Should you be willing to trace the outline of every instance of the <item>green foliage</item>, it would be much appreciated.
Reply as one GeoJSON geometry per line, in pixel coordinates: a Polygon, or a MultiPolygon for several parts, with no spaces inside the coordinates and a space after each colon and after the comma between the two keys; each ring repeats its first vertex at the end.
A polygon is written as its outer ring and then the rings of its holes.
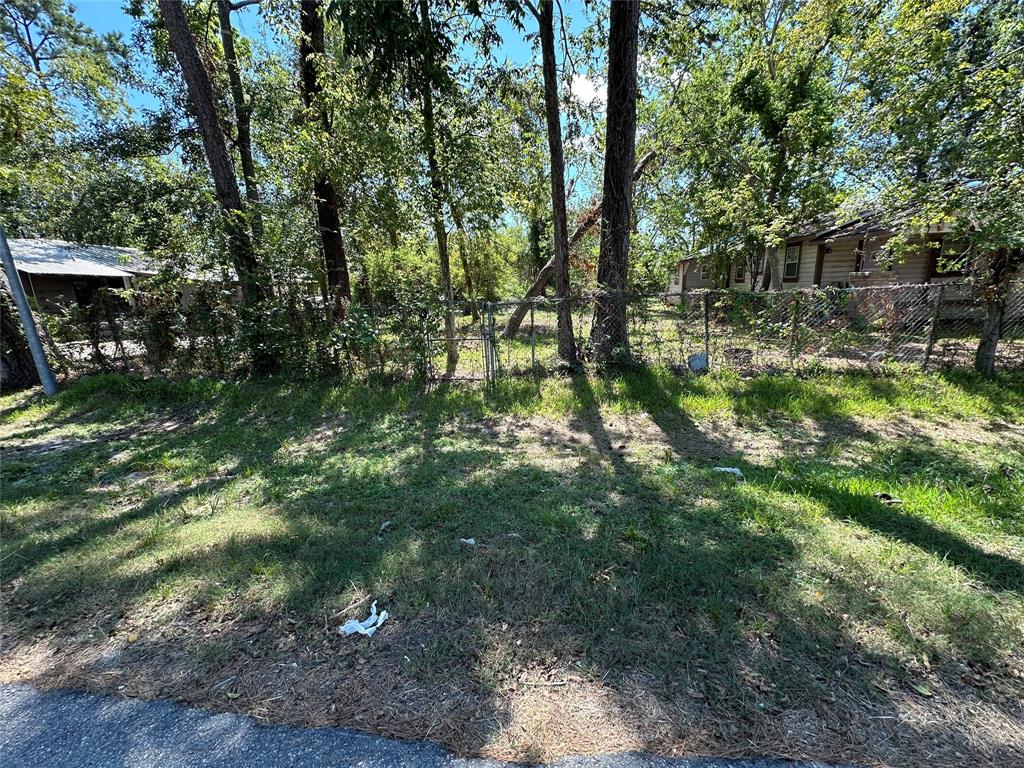
{"type": "MultiPolygon", "coordinates": [[[[1018,107],[1024,87],[1024,6],[1017,0],[995,0],[973,4],[960,0],[908,0],[886,8],[869,28],[863,47],[853,53],[856,143],[850,148],[851,164],[862,174],[870,174],[878,181],[884,206],[903,229],[890,247],[898,258],[910,245],[910,239],[928,226],[944,221],[952,230],[952,237],[979,251],[1009,250],[1017,260],[1000,280],[1008,279],[1021,265],[1020,249],[1024,246],[1024,180],[1020,172],[1024,159],[1024,115],[1018,107]]],[[[977,276],[986,284],[992,277],[982,274],[977,276]]]]}

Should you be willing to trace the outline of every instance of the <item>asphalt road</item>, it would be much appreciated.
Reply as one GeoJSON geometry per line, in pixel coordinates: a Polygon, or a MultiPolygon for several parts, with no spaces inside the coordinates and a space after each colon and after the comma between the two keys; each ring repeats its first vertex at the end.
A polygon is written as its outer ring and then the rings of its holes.
{"type": "MultiPolygon", "coordinates": [[[[0,767],[5,768],[314,768],[407,768],[510,768],[508,764],[484,760],[455,759],[435,744],[392,740],[338,728],[307,729],[282,726],[260,726],[248,716],[210,713],[165,702],[146,702],[67,692],[43,693],[25,685],[0,685],[0,767]]],[[[796,768],[797,764],[772,760],[665,759],[628,754],[596,758],[573,758],[555,763],[560,768],[796,768]]],[[[820,764],[803,763],[801,768],[826,768],[820,764]]]]}

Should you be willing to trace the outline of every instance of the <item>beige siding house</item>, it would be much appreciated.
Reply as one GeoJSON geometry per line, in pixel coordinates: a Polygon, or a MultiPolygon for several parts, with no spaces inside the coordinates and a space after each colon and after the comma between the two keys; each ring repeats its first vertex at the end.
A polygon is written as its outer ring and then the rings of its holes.
{"type": "MultiPolygon", "coordinates": [[[[813,287],[849,287],[954,281],[963,276],[958,272],[940,272],[939,267],[944,261],[942,254],[961,252],[962,248],[947,238],[948,226],[933,226],[919,238],[921,247],[912,249],[899,263],[891,263],[881,258],[884,248],[892,233],[879,223],[879,212],[869,211],[855,218],[804,228],[788,237],[779,259],[783,271],[782,288],[786,290],[813,287]]],[[[716,275],[695,256],[679,260],[666,288],[669,295],[700,288],[729,288],[751,290],[751,283],[744,264],[735,262],[727,275],[716,275]]]]}

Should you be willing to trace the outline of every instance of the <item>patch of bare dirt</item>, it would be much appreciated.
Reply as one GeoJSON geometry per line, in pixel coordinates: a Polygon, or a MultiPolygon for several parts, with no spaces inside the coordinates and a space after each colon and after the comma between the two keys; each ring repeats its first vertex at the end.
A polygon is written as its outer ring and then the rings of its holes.
{"type": "MultiPolygon", "coordinates": [[[[964,445],[994,446],[1024,450],[1024,426],[1000,422],[968,421],[936,422],[906,417],[887,419],[861,417],[773,421],[762,423],[730,417],[700,421],[658,420],[647,413],[632,413],[608,416],[574,415],[555,419],[536,416],[494,418],[468,426],[505,449],[518,450],[534,461],[561,468],[570,468],[582,461],[599,457],[618,457],[719,462],[741,458],[753,464],[766,464],[787,455],[809,458],[838,452],[842,453],[893,440],[918,440],[931,443],[954,442],[964,445]]],[[[446,428],[449,435],[468,427],[454,423],[446,428]]]]}
{"type": "Polygon", "coordinates": [[[570,754],[586,755],[641,750],[669,755],[772,756],[898,766],[1004,766],[1024,764],[1024,709],[1006,693],[986,693],[952,677],[937,676],[926,698],[881,675],[876,684],[885,695],[869,700],[847,678],[832,681],[824,698],[747,712],[702,670],[691,670],[668,682],[635,671],[621,677],[590,678],[569,661],[525,668],[488,691],[473,676],[474,659],[469,656],[441,669],[415,670],[408,662],[412,651],[447,629],[427,618],[389,623],[371,640],[338,637],[334,619],[314,628],[286,616],[274,621],[209,616],[186,609],[171,621],[151,626],[144,615],[122,620],[107,634],[88,621],[73,628],[55,628],[33,642],[16,641],[7,631],[1,641],[0,682],[29,682],[43,689],[73,689],[150,699],[169,699],[213,710],[249,714],[261,722],[313,726],[339,725],[398,738],[434,740],[459,755],[482,755],[502,760],[549,761],[570,754]]]}

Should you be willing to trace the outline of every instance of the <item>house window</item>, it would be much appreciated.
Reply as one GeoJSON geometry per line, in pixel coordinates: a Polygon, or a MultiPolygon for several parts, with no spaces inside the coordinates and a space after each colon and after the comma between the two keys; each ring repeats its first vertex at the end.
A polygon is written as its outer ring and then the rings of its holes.
{"type": "Polygon", "coordinates": [[[944,238],[938,243],[933,244],[932,249],[931,277],[955,277],[963,275],[969,256],[969,244],[964,242],[951,241],[944,238]]]}
{"type": "Polygon", "coordinates": [[[859,240],[855,252],[855,261],[854,272],[864,272],[864,258],[865,254],[864,247],[864,240],[859,240]]]}
{"type": "Polygon", "coordinates": [[[799,276],[801,247],[799,243],[795,245],[791,245],[786,247],[783,275],[783,281],[794,282],[798,280],[799,276]]]}
{"type": "Polygon", "coordinates": [[[741,283],[745,282],[745,266],[742,261],[736,265],[735,272],[735,280],[737,283],[741,283]]]}
{"type": "Polygon", "coordinates": [[[700,269],[700,279],[705,281],[711,279],[711,274],[710,265],[706,264],[701,264],[700,269]]]}

